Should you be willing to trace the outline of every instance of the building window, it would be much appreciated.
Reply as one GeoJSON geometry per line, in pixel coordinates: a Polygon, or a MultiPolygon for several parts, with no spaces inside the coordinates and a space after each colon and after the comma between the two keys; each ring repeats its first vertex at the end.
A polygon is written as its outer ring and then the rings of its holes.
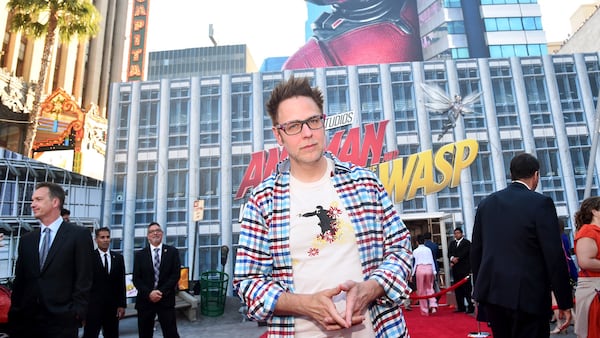
{"type": "Polygon", "coordinates": [[[159,90],[153,89],[148,90],[142,90],[140,100],[139,123],[138,129],[139,133],[138,138],[138,148],[143,149],[156,148],[158,140],[157,136],[158,124],[159,98],[159,90]]]}
{"type": "Polygon", "coordinates": [[[136,191],[135,220],[136,227],[146,227],[151,222],[155,220],[156,181],[157,171],[157,161],[138,161],[137,168],[136,191]]]}
{"type": "Polygon", "coordinates": [[[250,114],[252,102],[252,89],[251,82],[238,82],[232,84],[231,105],[231,136],[232,144],[238,144],[251,141],[252,128],[250,114]]]}
{"type": "Polygon", "coordinates": [[[186,147],[188,144],[189,115],[190,105],[190,95],[189,82],[187,87],[171,88],[170,99],[169,122],[169,147],[186,147]]]}
{"type": "Polygon", "coordinates": [[[512,31],[535,30],[543,30],[542,25],[540,17],[498,17],[494,18],[484,18],[484,23],[486,32],[507,31],[512,31]]]}
{"type": "Polygon", "coordinates": [[[220,171],[220,157],[209,156],[211,157],[200,157],[200,164],[199,179],[200,184],[199,195],[203,197],[210,198],[216,196],[220,193],[219,181],[220,171]]]}
{"type": "Polygon", "coordinates": [[[572,57],[570,57],[564,62],[554,62],[555,73],[564,121],[566,125],[571,125],[585,122],[584,115],[581,103],[579,99],[579,84],[577,80],[577,76],[575,72],[575,68],[572,57]]]}
{"type": "Polygon", "coordinates": [[[201,86],[200,107],[200,136],[201,138],[200,143],[202,146],[207,145],[215,145],[219,143],[220,133],[220,127],[221,107],[220,102],[221,96],[220,85],[216,84],[206,85],[201,86]]]}
{"type": "MultiPolygon", "coordinates": [[[[276,143],[274,134],[272,130],[273,123],[268,113],[266,107],[264,110],[263,119],[264,123],[263,134],[264,142],[265,144],[276,143]]],[[[272,78],[268,79],[263,79],[263,105],[267,104],[270,97],[272,90],[283,80],[280,78],[272,78]]]]}
{"type": "Polygon", "coordinates": [[[512,72],[508,60],[494,65],[490,62],[490,73],[492,83],[497,123],[500,129],[506,129],[510,127],[519,127],[519,120],[516,106],[512,76],[512,72]]]}
{"type": "Polygon", "coordinates": [[[360,110],[361,117],[361,121],[382,121],[381,88],[379,73],[365,73],[363,74],[359,74],[359,92],[361,112],[360,110]]]}
{"type": "Polygon", "coordinates": [[[493,173],[491,156],[488,142],[484,141],[478,141],[479,149],[476,159],[470,166],[471,178],[473,190],[473,195],[474,205],[478,205],[480,201],[495,190],[492,174],[493,173]]]}
{"type": "MultiPolygon", "coordinates": [[[[574,135],[568,137],[570,158],[573,168],[578,198],[579,202],[583,201],[586,184],[588,165],[590,157],[590,140],[588,135],[574,135]]],[[[597,193],[597,175],[593,173],[594,181],[593,179],[591,195],[596,197],[597,193]]]]}
{"type": "MultiPolygon", "coordinates": [[[[438,86],[444,92],[448,93],[445,65],[442,63],[426,64],[424,71],[425,76],[425,80],[428,85],[438,86]]],[[[447,119],[446,115],[428,111],[429,117],[430,128],[432,135],[438,135],[442,130],[443,126],[447,119]]]]}
{"type": "Polygon", "coordinates": [[[415,100],[413,90],[412,73],[409,71],[405,71],[401,72],[391,72],[391,79],[392,93],[393,101],[395,130],[397,135],[415,134],[418,133],[417,126],[417,121],[414,102],[415,100]]]}
{"type": "Polygon", "coordinates": [[[524,152],[524,147],[522,139],[505,139],[501,141],[501,145],[505,176],[509,185],[512,181],[510,169],[510,162],[516,155],[524,152]]]}
{"type": "Polygon", "coordinates": [[[527,100],[528,100],[529,111],[532,125],[535,126],[552,126],[552,117],[549,110],[549,102],[548,104],[546,85],[543,69],[541,63],[528,63],[522,65],[523,76],[527,100]]]}
{"type": "Polygon", "coordinates": [[[349,103],[348,79],[346,74],[335,74],[333,75],[327,75],[327,94],[326,98],[327,104],[327,114],[332,115],[347,112],[349,109],[348,101],[349,103]]]}
{"type": "Polygon", "coordinates": [[[545,138],[536,138],[535,141],[536,151],[537,157],[540,163],[540,184],[544,194],[551,197],[556,204],[565,204],[566,202],[563,184],[562,182],[563,174],[561,170],[559,153],[555,138],[543,137],[545,138]]]}
{"type": "Polygon", "coordinates": [[[596,54],[589,55],[585,55],[585,60],[586,68],[591,89],[591,94],[594,99],[594,106],[596,106],[598,101],[598,97],[600,89],[600,69],[598,61],[598,58],[596,54]]]}
{"type": "MultiPolygon", "coordinates": [[[[472,94],[481,93],[479,73],[476,63],[470,61],[468,62],[463,61],[457,63],[457,67],[459,87],[459,92],[463,100],[472,94]]],[[[484,107],[481,103],[481,97],[470,105],[473,112],[464,114],[463,120],[465,131],[482,131],[486,128],[484,107]]]]}

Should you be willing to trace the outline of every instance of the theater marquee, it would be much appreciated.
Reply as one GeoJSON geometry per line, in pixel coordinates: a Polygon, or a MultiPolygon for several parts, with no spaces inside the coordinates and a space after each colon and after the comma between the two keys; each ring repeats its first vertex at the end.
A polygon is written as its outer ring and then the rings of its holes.
{"type": "Polygon", "coordinates": [[[130,44],[127,73],[127,81],[140,81],[143,79],[145,50],[147,31],[149,0],[134,0],[130,38],[130,44]]]}

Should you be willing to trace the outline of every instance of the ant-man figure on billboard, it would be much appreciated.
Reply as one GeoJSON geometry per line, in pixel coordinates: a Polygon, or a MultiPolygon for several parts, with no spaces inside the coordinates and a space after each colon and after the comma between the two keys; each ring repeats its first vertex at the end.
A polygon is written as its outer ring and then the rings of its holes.
{"type": "Polygon", "coordinates": [[[318,5],[332,5],[332,13],[325,12],[312,24],[314,36],[284,63],[283,69],[296,69],[348,65],[375,64],[422,60],[422,51],[420,41],[416,0],[305,0],[318,5]]]}

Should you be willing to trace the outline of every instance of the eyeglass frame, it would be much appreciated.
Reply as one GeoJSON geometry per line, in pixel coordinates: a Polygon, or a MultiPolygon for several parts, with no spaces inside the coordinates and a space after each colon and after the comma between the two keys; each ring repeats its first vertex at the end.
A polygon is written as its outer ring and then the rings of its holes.
{"type": "Polygon", "coordinates": [[[304,126],[305,125],[311,130],[318,130],[324,128],[325,124],[324,124],[326,116],[325,114],[317,114],[319,115],[314,115],[304,120],[294,120],[290,121],[274,126],[277,130],[282,130],[286,135],[291,136],[297,135],[301,133],[304,126]],[[294,123],[300,123],[300,128],[298,132],[291,134],[289,133],[284,129],[289,125],[294,123]],[[316,128],[312,128],[309,124],[310,119],[311,120],[315,118],[319,118],[322,123],[321,127],[316,128]]]}

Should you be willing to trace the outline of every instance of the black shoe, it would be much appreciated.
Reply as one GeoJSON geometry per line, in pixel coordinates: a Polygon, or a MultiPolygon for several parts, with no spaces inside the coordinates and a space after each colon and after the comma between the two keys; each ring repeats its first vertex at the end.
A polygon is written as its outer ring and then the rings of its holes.
{"type": "Polygon", "coordinates": [[[474,313],[474,309],[473,307],[469,307],[466,311],[467,315],[468,314],[474,313]]]}

